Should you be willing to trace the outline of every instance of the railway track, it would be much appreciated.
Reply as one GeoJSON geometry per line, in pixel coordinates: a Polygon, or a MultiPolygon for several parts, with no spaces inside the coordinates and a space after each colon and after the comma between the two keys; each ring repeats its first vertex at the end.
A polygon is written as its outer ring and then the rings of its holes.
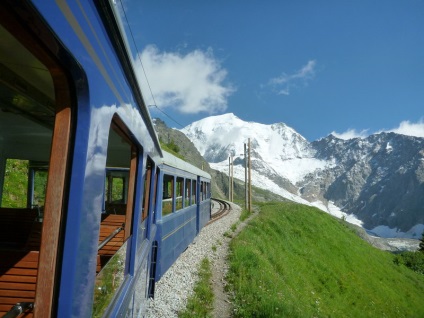
{"type": "Polygon", "coordinates": [[[218,220],[223,217],[229,213],[231,209],[231,204],[226,201],[214,198],[211,198],[212,206],[211,218],[209,222],[206,224],[208,225],[218,220]],[[215,203],[219,205],[219,209],[218,207],[217,211],[214,207],[215,203]]]}

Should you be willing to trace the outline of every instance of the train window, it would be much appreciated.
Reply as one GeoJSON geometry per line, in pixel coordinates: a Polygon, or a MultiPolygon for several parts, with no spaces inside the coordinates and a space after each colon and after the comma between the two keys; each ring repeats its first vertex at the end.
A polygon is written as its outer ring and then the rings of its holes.
{"type": "Polygon", "coordinates": [[[114,118],[110,129],[107,158],[106,180],[109,180],[105,190],[109,192],[105,196],[107,201],[109,201],[109,208],[102,214],[100,226],[98,245],[97,268],[96,287],[94,295],[93,310],[93,316],[102,316],[112,299],[124,280],[125,274],[129,271],[126,268],[129,239],[132,234],[133,210],[137,161],[138,153],[137,148],[127,136],[125,132],[125,128],[118,118],[114,118]]]}
{"type": "Polygon", "coordinates": [[[1,207],[18,208],[26,208],[28,204],[27,203],[28,174],[28,168],[29,160],[7,159],[5,169],[1,205],[1,207]]]}
{"type": "Polygon", "coordinates": [[[200,188],[199,200],[202,201],[204,200],[204,183],[205,182],[201,181],[200,188]]]}
{"type": "Polygon", "coordinates": [[[156,212],[158,208],[157,205],[157,196],[159,181],[160,174],[160,170],[158,167],[156,170],[154,187],[153,202],[153,214],[154,212],[153,219],[154,223],[156,221],[156,217],[155,210],[156,212]]]}
{"type": "Polygon", "coordinates": [[[23,25],[19,19],[25,10],[15,12],[4,3],[0,2],[0,99],[0,262],[0,291],[0,317],[18,302],[34,303],[33,314],[37,316],[50,316],[54,301],[53,292],[55,283],[62,211],[64,205],[68,150],[71,130],[71,99],[72,89],[62,68],[48,51],[51,43],[58,50],[50,31],[46,29],[36,16],[25,16],[28,25],[23,25]],[[33,162],[45,162],[45,170],[36,172],[30,168],[33,162]],[[39,38],[34,34],[43,34],[43,39],[39,38]],[[38,217],[41,209],[45,217],[38,217]],[[38,208],[33,210],[32,206],[37,204],[38,208]],[[34,28],[38,32],[30,33],[34,28]]]}
{"type": "Polygon", "coordinates": [[[190,198],[191,200],[191,195],[192,191],[191,186],[191,179],[186,179],[185,184],[185,207],[187,207],[191,205],[190,198]]]}
{"type": "Polygon", "coordinates": [[[177,177],[176,190],[176,211],[177,211],[183,208],[183,204],[184,188],[184,178],[180,177],[177,177]]]}
{"type": "Polygon", "coordinates": [[[147,218],[149,210],[150,191],[150,187],[152,175],[153,165],[153,161],[149,158],[148,158],[146,163],[146,167],[144,185],[143,204],[142,221],[143,221],[147,218]]]}
{"type": "Polygon", "coordinates": [[[197,184],[196,180],[193,180],[192,183],[192,190],[193,188],[192,195],[192,204],[197,204],[197,184]]]}
{"type": "Polygon", "coordinates": [[[128,168],[112,168],[106,170],[105,194],[106,192],[105,201],[105,214],[116,214],[125,215],[127,206],[127,196],[129,177],[129,173],[128,168]]]}
{"type": "Polygon", "coordinates": [[[173,212],[173,207],[174,201],[173,203],[174,193],[174,177],[170,175],[165,174],[163,178],[163,186],[162,207],[162,216],[164,216],[173,212]]]}
{"type": "Polygon", "coordinates": [[[35,162],[29,161],[29,182],[28,186],[29,192],[29,197],[31,200],[31,207],[36,208],[40,211],[40,218],[42,214],[42,208],[44,207],[46,194],[48,174],[48,166],[44,163],[35,162]]]}

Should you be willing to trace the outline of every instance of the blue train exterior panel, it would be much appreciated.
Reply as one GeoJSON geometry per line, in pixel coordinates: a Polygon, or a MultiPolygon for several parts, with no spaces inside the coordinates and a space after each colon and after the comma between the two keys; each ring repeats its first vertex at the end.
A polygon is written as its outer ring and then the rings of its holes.
{"type": "Polygon", "coordinates": [[[195,238],[196,234],[197,205],[194,205],[167,216],[157,223],[160,234],[158,250],[158,260],[156,270],[156,280],[159,280],[179,256],[195,238]]]}
{"type": "Polygon", "coordinates": [[[209,222],[211,214],[211,203],[210,199],[208,199],[199,203],[199,217],[200,229],[202,228],[209,222]]]}

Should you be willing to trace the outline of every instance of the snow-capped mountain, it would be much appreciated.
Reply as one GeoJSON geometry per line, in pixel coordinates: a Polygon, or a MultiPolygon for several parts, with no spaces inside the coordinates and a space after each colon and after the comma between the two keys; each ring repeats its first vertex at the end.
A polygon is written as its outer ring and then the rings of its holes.
{"type": "Polygon", "coordinates": [[[311,143],[293,129],[282,123],[268,125],[252,122],[246,122],[231,114],[209,117],[193,123],[181,130],[194,144],[205,159],[210,163],[211,167],[228,174],[228,159],[231,154],[234,159],[234,176],[244,181],[244,143],[251,139],[252,183],[256,186],[265,188],[294,201],[316,206],[332,214],[345,217],[352,223],[360,224],[380,235],[418,237],[424,228],[424,138],[406,136],[393,133],[383,133],[372,135],[364,139],[358,138],[347,140],[341,140],[331,135],[327,137],[311,143]]]}

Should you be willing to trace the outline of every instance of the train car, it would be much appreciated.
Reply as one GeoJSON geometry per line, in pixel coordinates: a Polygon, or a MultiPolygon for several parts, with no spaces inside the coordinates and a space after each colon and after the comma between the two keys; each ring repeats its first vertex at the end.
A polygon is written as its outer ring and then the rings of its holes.
{"type": "Polygon", "coordinates": [[[158,202],[162,202],[156,208],[156,212],[155,221],[158,229],[155,244],[157,246],[155,276],[155,281],[158,281],[167,270],[194,239],[201,229],[210,219],[211,208],[210,175],[204,171],[191,165],[184,161],[164,151],[162,160],[158,165],[158,192],[156,196],[158,202]]]}
{"type": "Polygon", "coordinates": [[[154,285],[210,218],[210,175],[162,151],[135,75],[131,54],[125,35],[125,26],[121,21],[122,10],[115,2],[106,0],[85,1],[3,0],[0,4],[0,288],[0,316],[18,317],[22,314],[26,317],[141,317],[145,314],[147,296],[153,296],[154,285]]]}
{"type": "Polygon", "coordinates": [[[143,316],[150,277],[152,246],[157,229],[152,217],[157,164],[163,155],[148,110],[143,101],[120,20],[120,11],[111,0],[85,1],[4,0],[0,2],[0,269],[0,316],[17,317],[22,311],[28,317],[88,317],[115,316],[138,317],[143,316]]]}

